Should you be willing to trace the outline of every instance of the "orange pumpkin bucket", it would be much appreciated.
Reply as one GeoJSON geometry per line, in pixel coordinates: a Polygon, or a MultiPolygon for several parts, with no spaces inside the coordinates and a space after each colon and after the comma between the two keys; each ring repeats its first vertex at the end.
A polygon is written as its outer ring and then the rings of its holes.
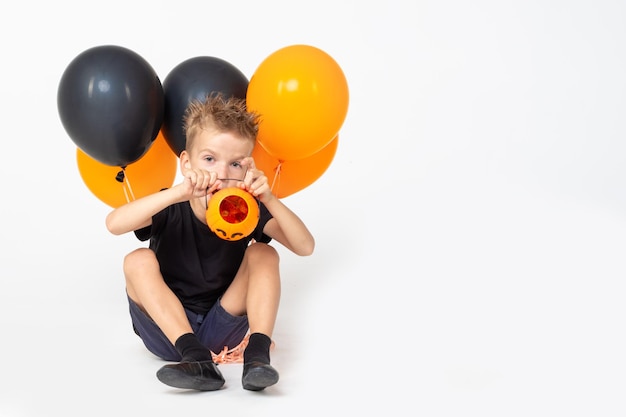
{"type": "Polygon", "coordinates": [[[258,223],[260,213],[258,203],[254,197],[248,192],[242,189],[235,187],[228,187],[215,192],[211,197],[207,205],[206,218],[208,226],[216,235],[225,240],[232,241],[237,241],[250,235],[254,230],[258,223]]]}

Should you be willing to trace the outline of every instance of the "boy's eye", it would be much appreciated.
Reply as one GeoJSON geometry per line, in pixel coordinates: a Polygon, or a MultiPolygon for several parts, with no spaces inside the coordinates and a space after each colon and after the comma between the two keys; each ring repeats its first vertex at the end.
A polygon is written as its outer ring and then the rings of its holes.
{"type": "Polygon", "coordinates": [[[241,167],[241,163],[239,162],[233,162],[232,165],[233,167],[237,167],[237,168],[241,167]]]}
{"type": "Polygon", "coordinates": [[[211,156],[208,156],[204,158],[205,160],[210,162],[214,160],[215,159],[211,156]]]}

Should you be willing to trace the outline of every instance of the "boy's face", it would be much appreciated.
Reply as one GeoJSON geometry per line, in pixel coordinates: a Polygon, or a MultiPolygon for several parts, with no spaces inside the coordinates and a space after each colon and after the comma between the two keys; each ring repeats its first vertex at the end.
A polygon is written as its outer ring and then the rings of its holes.
{"type": "MultiPolygon", "coordinates": [[[[181,162],[182,169],[202,169],[216,173],[219,179],[223,179],[242,180],[245,174],[246,167],[242,165],[242,160],[251,155],[254,145],[253,141],[243,138],[231,132],[219,132],[212,130],[201,130],[198,134],[191,149],[188,149],[186,157],[181,162]]],[[[223,187],[234,186],[235,181],[223,181],[223,187]]]]}

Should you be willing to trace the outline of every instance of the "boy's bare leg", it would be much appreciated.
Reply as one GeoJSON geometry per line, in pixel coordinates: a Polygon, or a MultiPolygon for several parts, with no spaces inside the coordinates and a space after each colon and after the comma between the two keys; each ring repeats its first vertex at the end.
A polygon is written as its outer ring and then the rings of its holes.
{"type": "Polygon", "coordinates": [[[158,261],[151,250],[142,248],[134,251],[127,255],[124,262],[124,271],[126,278],[126,285],[128,296],[144,311],[153,319],[181,355],[181,362],[177,364],[169,364],[164,366],[157,371],[157,376],[160,381],[170,386],[185,389],[193,389],[207,391],[220,389],[226,381],[212,359],[211,351],[202,344],[193,333],[182,304],[165,283],[159,269],[158,261]]]}
{"type": "Polygon", "coordinates": [[[242,378],[243,389],[258,391],[277,383],[280,375],[270,364],[270,353],[271,339],[278,311],[281,290],[279,268],[279,256],[275,249],[268,245],[260,243],[255,243],[248,248],[240,269],[235,279],[222,298],[222,306],[232,314],[237,315],[247,313],[250,327],[250,337],[244,355],[244,364],[242,378]]]}

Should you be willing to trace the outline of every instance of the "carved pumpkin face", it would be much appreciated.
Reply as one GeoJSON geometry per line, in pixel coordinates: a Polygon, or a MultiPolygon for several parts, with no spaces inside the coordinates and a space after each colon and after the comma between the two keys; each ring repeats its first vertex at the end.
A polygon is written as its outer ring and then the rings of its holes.
{"type": "Polygon", "coordinates": [[[248,236],[253,232],[258,223],[259,217],[259,207],[257,201],[251,194],[246,191],[236,187],[228,187],[220,190],[214,193],[209,200],[206,215],[207,224],[212,231],[221,238],[230,241],[236,241],[248,236]]]}

